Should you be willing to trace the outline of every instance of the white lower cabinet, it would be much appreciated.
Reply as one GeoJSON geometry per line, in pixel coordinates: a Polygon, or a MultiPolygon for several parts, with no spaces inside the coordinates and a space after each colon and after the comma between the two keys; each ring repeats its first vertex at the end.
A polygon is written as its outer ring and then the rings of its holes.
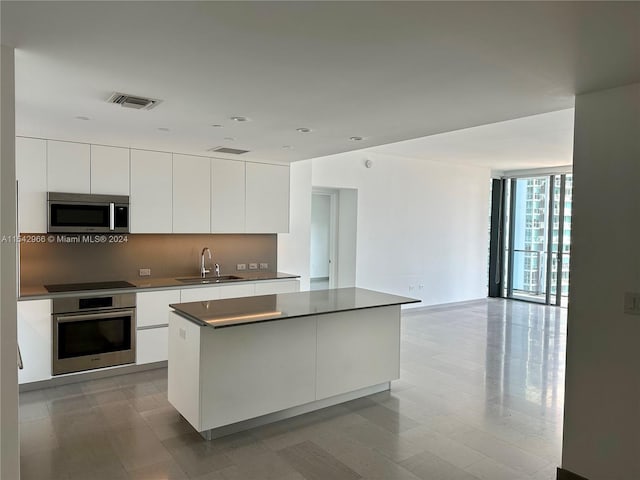
{"type": "Polygon", "coordinates": [[[220,298],[220,287],[216,286],[211,287],[198,287],[181,290],[181,303],[193,302],[200,301],[215,300],[220,298]]]}
{"type": "Polygon", "coordinates": [[[362,310],[357,310],[318,316],[316,352],[317,358],[316,383],[316,398],[327,398],[369,386],[379,384],[400,377],[400,306],[390,306],[362,310]]]}
{"type": "Polygon", "coordinates": [[[137,311],[136,364],[143,364],[167,360],[167,328],[170,303],[181,303],[181,293],[179,289],[148,292],[138,292],[136,300],[137,311]]]}
{"type": "Polygon", "coordinates": [[[249,283],[241,283],[243,284],[225,285],[220,286],[220,299],[253,296],[255,295],[255,284],[249,283]]]}
{"type": "Polygon", "coordinates": [[[156,362],[166,361],[168,357],[168,326],[149,328],[137,331],[136,362],[138,365],[156,362]]]}
{"type": "Polygon", "coordinates": [[[315,399],[315,369],[316,317],[269,322],[219,329],[203,328],[173,313],[169,325],[171,356],[177,361],[169,364],[169,399],[182,415],[199,431],[213,428],[311,402],[315,399]]]}
{"type": "Polygon", "coordinates": [[[139,328],[144,327],[168,325],[168,304],[181,303],[181,292],[178,288],[174,290],[166,290],[147,292],[143,292],[137,293],[136,301],[137,327],[139,328]]]}
{"type": "Polygon", "coordinates": [[[18,371],[19,384],[50,379],[52,370],[52,333],[51,300],[44,300],[18,301],[17,310],[17,320],[18,342],[21,352],[24,368],[18,371]]]}
{"type": "Polygon", "coordinates": [[[266,281],[256,283],[255,288],[255,295],[265,295],[272,294],[287,293],[298,292],[300,288],[299,280],[295,279],[296,280],[281,280],[272,282],[266,281]]]}

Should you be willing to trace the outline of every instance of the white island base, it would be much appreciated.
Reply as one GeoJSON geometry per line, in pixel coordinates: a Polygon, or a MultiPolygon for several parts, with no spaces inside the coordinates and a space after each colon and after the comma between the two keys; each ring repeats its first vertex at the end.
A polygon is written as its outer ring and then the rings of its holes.
{"type": "Polygon", "coordinates": [[[278,320],[218,328],[199,324],[171,311],[169,318],[168,400],[201,435],[208,440],[326,407],[389,389],[391,380],[399,379],[400,333],[400,304],[308,316],[286,318],[278,320]]]}

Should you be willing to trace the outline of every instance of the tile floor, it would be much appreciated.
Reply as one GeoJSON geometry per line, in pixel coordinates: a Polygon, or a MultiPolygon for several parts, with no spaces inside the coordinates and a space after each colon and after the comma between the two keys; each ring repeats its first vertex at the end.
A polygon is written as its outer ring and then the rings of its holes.
{"type": "Polygon", "coordinates": [[[566,309],[502,300],[488,300],[470,304],[409,311],[403,314],[401,379],[392,385],[392,390],[210,442],[202,440],[166,401],[166,369],[161,369],[20,394],[22,480],[49,480],[188,479],[211,480],[233,479],[322,480],[360,479],[495,480],[553,480],[560,460],[565,356],[566,309]]]}

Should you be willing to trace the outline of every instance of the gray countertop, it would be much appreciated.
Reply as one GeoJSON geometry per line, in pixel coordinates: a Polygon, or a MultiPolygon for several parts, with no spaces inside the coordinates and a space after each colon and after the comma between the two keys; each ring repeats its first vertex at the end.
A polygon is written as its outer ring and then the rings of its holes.
{"type": "Polygon", "coordinates": [[[339,289],[319,290],[228,299],[183,303],[170,305],[178,314],[202,326],[218,328],[235,326],[261,322],[363,309],[398,305],[421,302],[420,300],[359,288],[341,288],[339,289]]]}
{"type": "Polygon", "coordinates": [[[58,298],[83,295],[96,295],[120,293],[134,293],[142,291],[149,290],[201,288],[206,286],[225,285],[246,282],[288,279],[296,279],[300,276],[281,272],[242,272],[236,276],[241,278],[218,283],[214,281],[203,284],[197,283],[195,284],[182,282],[176,279],[196,275],[179,275],[174,278],[152,278],[124,279],[134,286],[115,289],[85,290],[57,293],[48,292],[43,285],[20,287],[20,293],[19,300],[28,300],[58,298]]]}

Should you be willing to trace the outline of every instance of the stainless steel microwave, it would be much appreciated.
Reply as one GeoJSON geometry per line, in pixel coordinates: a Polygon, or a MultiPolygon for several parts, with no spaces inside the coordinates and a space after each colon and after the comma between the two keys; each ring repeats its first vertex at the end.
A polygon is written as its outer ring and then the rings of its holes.
{"type": "Polygon", "coordinates": [[[48,232],[53,233],[129,233],[129,197],[120,195],[80,194],[73,193],[47,192],[48,232]]]}

